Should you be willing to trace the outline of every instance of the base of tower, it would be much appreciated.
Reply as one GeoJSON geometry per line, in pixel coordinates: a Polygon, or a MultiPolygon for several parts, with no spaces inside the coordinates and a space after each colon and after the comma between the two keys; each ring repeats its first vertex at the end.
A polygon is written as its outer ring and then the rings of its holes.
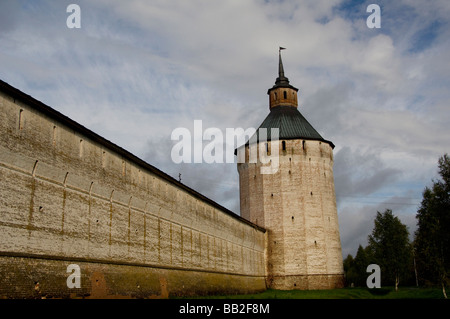
{"type": "Polygon", "coordinates": [[[304,290],[331,289],[342,288],[344,287],[344,274],[312,274],[310,275],[297,275],[275,276],[270,276],[266,279],[268,288],[282,290],[295,290],[293,289],[304,290]]]}

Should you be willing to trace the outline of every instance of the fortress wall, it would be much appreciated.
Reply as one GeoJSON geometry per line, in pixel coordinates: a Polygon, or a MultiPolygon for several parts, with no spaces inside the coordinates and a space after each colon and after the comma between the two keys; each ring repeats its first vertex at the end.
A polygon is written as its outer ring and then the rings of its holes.
{"type": "Polygon", "coordinates": [[[0,283],[0,296],[15,297],[29,297],[36,293],[54,296],[95,295],[96,290],[108,295],[159,296],[166,294],[193,294],[261,291],[265,289],[264,229],[252,224],[192,190],[127,152],[21,92],[7,87],[11,91],[0,92],[0,283]],[[66,286],[67,266],[72,263],[80,265],[82,287],[70,289],[66,286]],[[99,288],[94,285],[99,282],[104,284],[99,288]],[[35,291],[36,282],[40,288],[35,291]]]}

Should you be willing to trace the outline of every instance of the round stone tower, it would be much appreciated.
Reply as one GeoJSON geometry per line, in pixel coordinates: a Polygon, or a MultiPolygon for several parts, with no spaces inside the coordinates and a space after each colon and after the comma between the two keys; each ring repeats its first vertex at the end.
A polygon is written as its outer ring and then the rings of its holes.
{"type": "Polygon", "coordinates": [[[245,152],[245,160],[238,164],[240,188],[240,208],[241,216],[267,230],[266,268],[267,284],[269,288],[280,289],[328,289],[342,287],[344,279],[343,267],[333,174],[333,143],[324,139],[299,112],[297,98],[298,89],[289,84],[289,80],[285,75],[280,53],[279,55],[279,75],[273,87],[268,90],[270,112],[253,137],[244,145],[237,149],[238,153],[245,152]],[[262,168],[276,163],[277,167],[271,173],[263,172],[262,168]],[[270,135],[273,128],[279,128],[278,142],[270,135]],[[263,154],[270,157],[270,163],[261,160],[263,154]],[[267,128],[267,137],[261,135],[261,128],[267,128]],[[257,160],[252,160],[252,154],[258,154],[257,160]]]}

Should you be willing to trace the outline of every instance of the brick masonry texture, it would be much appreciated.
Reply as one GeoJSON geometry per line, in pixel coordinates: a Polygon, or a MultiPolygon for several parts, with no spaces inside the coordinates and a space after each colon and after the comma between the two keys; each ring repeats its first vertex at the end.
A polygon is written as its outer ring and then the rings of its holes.
{"type": "MultiPolygon", "coordinates": [[[[282,149],[283,142],[278,142],[279,152],[279,166],[276,174],[261,174],[261,165],[259,153],[257,163],[249,163],[249,154],[260,151],[259,144],[246,146],[246,162],[238,164],[240,183],[241,216],[267,229],[268,235],[266,256],[267,256],[267,283],[269,287],[277,289],[325,289],[343,287],[344,276],[334,185],[332,147],[327,143],[319,141],[294,139],[284,141],[285,149],[282,149]]],[[[269,140],[268,151],[273,152],[271,143],[269,140]]]]}
{"type": "Polygon", "coordinates": [[[3,90],[0,94],[0,296],[9,298],[60,297],[139,297],[157,298],[178,295],[257,292],[266,289],[266,231],[207,199],[154,169],[142,164],[124,151],[117,151],[118,147],[85,129],[78,129],[79,124],[67,125],[68,121],[41,111],[39,102],[29,97],[3,90]],[[79,264],[81,271],[81,288],[68,288],[66,284],[68,264],[79,264]]]}

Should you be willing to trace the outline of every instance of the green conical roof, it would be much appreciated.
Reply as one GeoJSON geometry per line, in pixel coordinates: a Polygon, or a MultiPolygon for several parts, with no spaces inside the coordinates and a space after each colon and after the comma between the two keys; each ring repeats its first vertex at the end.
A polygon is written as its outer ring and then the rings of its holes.
{"type": "MultiPolygon", "coordinates": [[[[299,111],[297,108],[289,106],[279,106],[271,109],[271,111],[259,127],[256,134],[258,134],[260,128],[267,128],[267,140],[271,140],[271,128],[279,128],[279,140],[298,139],[323,141],[329,143],[334,149],[334,144],[331,142],[324,139],[313,127],[299,111]]],[[[258,136],[258,142],[259,140],[259,134],[258,136]]]]}

